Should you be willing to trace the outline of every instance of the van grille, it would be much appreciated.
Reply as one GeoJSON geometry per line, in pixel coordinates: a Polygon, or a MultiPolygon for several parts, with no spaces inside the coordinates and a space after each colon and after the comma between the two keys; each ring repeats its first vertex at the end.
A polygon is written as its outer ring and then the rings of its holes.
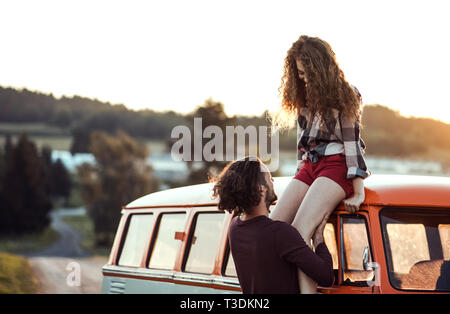
{"type": "Polygon", "coordinates": [[[120,278],[116,278],[111,280],[110,288],[109,293],[114,294],[123,294],[125,291],[125,286],[126,282],[125,279],[120,278]]]}

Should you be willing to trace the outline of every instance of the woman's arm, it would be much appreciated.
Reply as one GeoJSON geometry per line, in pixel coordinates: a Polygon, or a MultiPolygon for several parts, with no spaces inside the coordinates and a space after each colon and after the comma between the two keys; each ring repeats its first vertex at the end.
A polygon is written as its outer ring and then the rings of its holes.
{"type": "Polygon", "coordinates": [[[363,202],[365,198],[364,185],[364,179],[360,177],[355,177],[353,180],[354,195],[349,198],[344,200],[344,205],[345,209],[353,213],[357,211],[363,202]]]}
{"type": "Polygon", "coordinates": [[[303,155],[306,151],[302,148],[300,143],[302,131],[302,129],[300,125],[300,120],[305,118],[301,117],[298,117],[297,120],[297,142],[296,140],[297,146],[297,165],[296,174],[298,173],[300,169],[304,166],[304,160],[302,159],[303,155]]]}
{"type": "Polygon", "coordinates": [[[357,211],[365,198],[364,188],[364,184],[363,180],[371,174],[367,167],[363,156],[365,147],[364,143],[360,137],[359,123],[353,119],[343,116],[341,118],[341,128],[347,167],[348,169],[347,178],[353,180],[354,195],[344,201],[344,205],[347,210],[353,213],[357,211]]]}
{"type": "Polygon", "coordinates": [[[354,118],[350,118],[345,115],[340,115],[340,123],[343,145],[344,143],[344,151],[346,158],[346,162],[348,170],[347,175],[347,179],[352,179],[356,177],[367,178],[371,174],[367,167],[363,156],[365,147],[363,146],[363,142],[360,137],[360,129],[359,124],[354,118]]]}

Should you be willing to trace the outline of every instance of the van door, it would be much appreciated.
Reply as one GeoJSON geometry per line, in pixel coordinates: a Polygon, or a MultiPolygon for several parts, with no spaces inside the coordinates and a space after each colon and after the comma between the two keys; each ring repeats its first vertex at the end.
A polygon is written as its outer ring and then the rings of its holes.
{"type": "Polygon", "coordinates": [[[373,262],[372,246],[370,242],[370,239],[366,213],[358,214],[345,214],[343,213],[339,215],[340,243],[340,292],[345,293],[379,293],[379,288],[377,285],[377,277],[378,273],[377,264],[373,262]]]}

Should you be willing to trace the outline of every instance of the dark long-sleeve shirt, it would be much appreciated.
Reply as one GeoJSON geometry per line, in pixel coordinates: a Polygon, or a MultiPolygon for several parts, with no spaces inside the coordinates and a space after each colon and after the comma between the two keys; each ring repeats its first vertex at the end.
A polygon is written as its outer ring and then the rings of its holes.
{"type": "Polygon", "coordinates": [[[273,220],[265,216],[258,216],[244,222],[237,217],[232,220],[229,232],[230,249],[233,257],[240,285],[244,293],[265,293],[272,294],[279,293],[290,294],[299,293],[297,269],[299,268],[321,286],[331,286],[334,280],[334,275],[332,265],[332,258],[324,242],[318,245],[315,253],[310,249],[297,230],[287,223],[273,220]]]}

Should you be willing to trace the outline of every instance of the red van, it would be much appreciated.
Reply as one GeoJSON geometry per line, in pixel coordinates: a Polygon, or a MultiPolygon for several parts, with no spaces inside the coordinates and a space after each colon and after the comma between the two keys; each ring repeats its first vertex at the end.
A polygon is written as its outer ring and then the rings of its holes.
{"type": "MultiPolygon", "coordinates": [[[[332,255],[335,280],[333,287],[319,287],[320,293],[450,293],[450,178],[444,177],[374,174],[364,180],[366,199],[356,214],[351,214],[343,209],[342,203],[336,208],[325,229],[325,241],[332,255]]],[[[233,215],[217,209],[217,200],[212,198],[212,184],[208,183],[156,192],[140,198],[123,207],[122,216],[108,262],[103,268],[103,293],[237,293],[241,291],[228,245],[228,229],[233,215]]],[[[291,177],[278,177],[274,181],[276,194],[280,197],[291,177]]]]}

